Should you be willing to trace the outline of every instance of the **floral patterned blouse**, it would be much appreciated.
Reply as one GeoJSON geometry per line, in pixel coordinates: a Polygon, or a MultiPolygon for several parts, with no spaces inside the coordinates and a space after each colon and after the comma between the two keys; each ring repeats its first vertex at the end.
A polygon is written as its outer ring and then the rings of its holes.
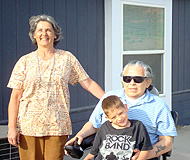
{"type": "Polygon", "coordinates": [[[8,88],[19,89],[23,89],[23,94],[20,100],[19,113],[18,112],[17,126],[21,134],[31,136],[55,136],[68,135],[72,134],[71,120],[69,115],[70,105],[70,97],[69,93],[68,84],[69,83],[73,85],[88,78],[87,74],[74,55],[67,51],[61,50],[56,50],[55,54],[51,59],[46,61],[41,59],[37,56],[37,50],[21,57],[16,64],[14,68],[8,84],[8,88]]]}

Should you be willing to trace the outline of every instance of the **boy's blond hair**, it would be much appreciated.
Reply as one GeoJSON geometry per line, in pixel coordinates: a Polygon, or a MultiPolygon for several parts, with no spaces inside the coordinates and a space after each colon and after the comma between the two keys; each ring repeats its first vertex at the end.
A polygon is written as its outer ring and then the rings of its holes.
{"type": "Polygon", "coordinates": [[[114,111],[114,110],[120,108],[118,107],[122,107],[125,108],[124,104],[122,102],[119,97],[118,97],[114,95],[110,96],[109,96],[105,98],[102,102],[102,108],[104,112],[106,115],[107,117],[108,115],[108,113],[114,111]]]}

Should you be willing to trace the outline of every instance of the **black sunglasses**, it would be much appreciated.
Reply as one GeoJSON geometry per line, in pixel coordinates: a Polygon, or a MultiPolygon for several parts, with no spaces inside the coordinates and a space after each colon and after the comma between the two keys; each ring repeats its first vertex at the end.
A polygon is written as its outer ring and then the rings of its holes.
{"type": "Polygon", "coordinates": [[[133,79],[135,83],[141,83],[148,77],[134,76],[123,76],[123,81],[127,83],[130,83],[132,79],[133,79]]]}

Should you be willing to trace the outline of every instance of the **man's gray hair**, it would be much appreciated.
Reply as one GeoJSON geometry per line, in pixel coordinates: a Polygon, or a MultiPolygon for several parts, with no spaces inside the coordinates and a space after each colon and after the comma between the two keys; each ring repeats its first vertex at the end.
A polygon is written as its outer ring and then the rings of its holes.
{"type": "Polygon", "coordinates": [[[36,29],[36,27],[39,21],[44,21],[49,22],[52,26],[54,30],[56,37],[54,40],[54,45],[55,47],[62,38],[62,34],[61,29],[58,25],[56,21],[55,21],[53,17],[43,14],[42,15],[32,16],[29,20],[30,27],[30,31],[29,33],[30,39],[31,39],[33,44],[37,45],[36,39],[34,37],[34,33],[36,29]]]}
{"type": "Polygon", "coordinates": [[[132,65],[139,66],[140,66],[144,68],[144,71],[145,77],[150,78],[154,77],[153,76],[152,70],[150,66],[141,61],[133,60],[129,62],[128,62],[124,68],[122,73],[122,77],[125,71],[128,66],[134,66],[132,65]]]}

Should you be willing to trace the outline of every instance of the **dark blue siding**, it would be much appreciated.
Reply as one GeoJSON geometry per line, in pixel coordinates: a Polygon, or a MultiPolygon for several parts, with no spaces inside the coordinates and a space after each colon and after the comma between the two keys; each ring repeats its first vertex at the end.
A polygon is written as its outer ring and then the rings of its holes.
{"type": "Polygon", "coordinates": [[[172,41],[173,41],[172,53],[173,69],[172,76],[173,84],[172,82],[173,91],[172,89],[173,110],[176,110],[179,114],[179,120],[178,124],[181,125],[185,125],[190,124],[190,92],[190,26],[189,28],[190,24],[189,18],[190,14],[190,1],[186,0],[173,0],[173,37],[172,41]]]}
{"type": "Polygon", "coordinates": [[[16,15],[16,6],[15,1],[2,1],[1,6],[2,11],[1,14],[1,34],[1,41],[2,47],[1,45],[2,63],[1,73],[0,77],[2,77],[2,91],[1,89],[2,95],[1,100],[3,104],[1,107],[3,115],[2,114],[1,120],[7,120],[7,105],[9,100],[10,90],[6,88],[7,83],[11,73],[12,67],[13,67],[17,57],[16,56],[16,48],[17,50],[16,42],[16,38],[17,34],[16,29],[17,28],[16,23],[17,18],[16,15]],[[11,12],[12,14],[9,13],[11,12]]]}
{"type": "MultiPolygon", "coordinates": [[[[89,54],[87,46],[88,46],[88,34],[87,34],[83,31],[87,31],[85,32],[90,33],[87,30],[88,26],[84,24],[86,24],[88,22],[89,25],[88,18],[88,3],[86,3],[87,0],[85,1],[80,1],[82,2],[77,1],[78,10],[77,15],[78,23],[78,27],[77,29],[78,35],[77,39],[78,43],[78,58],[81,63],[83,63],[85,68],[88,68],[89,64],[90,66],[90,62],[88,63],[84,63],[87,62],[89,58],[89,54]],[[87,9],[82,9],[84,7],[87,9]],[[80,40],[83,39],[83,41],[80,40]],[[82,17],[84,18],[79,18],[82,17]],[[87,47],[82,47],[85,46],[87,47]]],[[[78,98],[78,104],[79,106],[83,106],[85,102],[85,99],[89,99],[90,102],[89,95],[85,94],[86,91],[84,90],[79,90],[78,95],[85,95],[81,98],[81,102],[79,99],[80,97],[76,97],[78,98]]],[[[90,56],[92,53],[91,51],[90,56]]],[[[89,71],[88,74],[90,74],[89,71]]],[[[93,17],[92,18],[93,20],[93,17]]]]}
{"type": "MultiPolygon", "coordinates": [[[[2,76],[3,72],[3,56],[2,52],[3,54],[2,43],[2,39],[0,41],[0,76],[1,74],[0,79],[0,117],[2,117],[1,120],[5,119],[4,118],[4,115],[7,113],[4,113],[4,109],[6,109],[2,106],[4,106],[3,95],[3,91],[2,93],[3,89],[3,74],[2,76]]],[[[0,37],[2,38],[2,19],[0,19],[0,37]]],[[[0,15],[2,15],[2,1],[0,1],[0,15]]]]}

